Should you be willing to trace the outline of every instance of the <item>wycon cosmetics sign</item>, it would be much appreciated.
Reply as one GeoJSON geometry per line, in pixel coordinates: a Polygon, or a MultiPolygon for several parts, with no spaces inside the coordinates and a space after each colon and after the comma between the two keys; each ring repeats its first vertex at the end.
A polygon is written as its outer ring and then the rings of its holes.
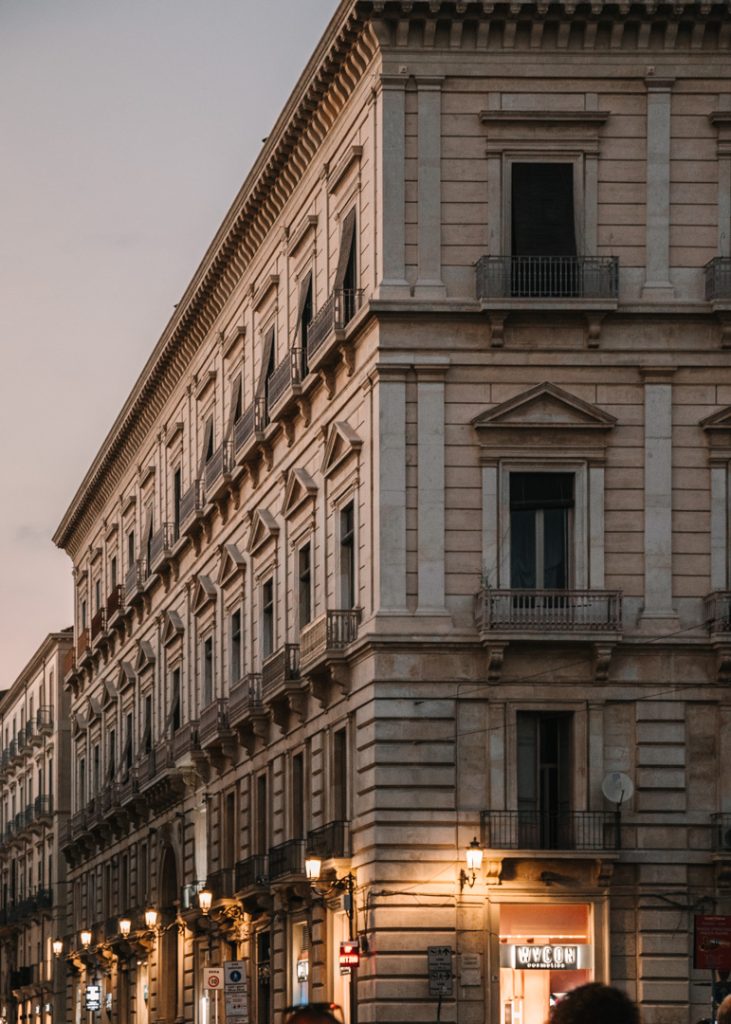
{"type": "Polygon", "coordinates": [[[506,944],[501,946],[501,966],[521,970],[567,970],[586,969],[592,966],[591,946],[584,944],[506,944]]]}

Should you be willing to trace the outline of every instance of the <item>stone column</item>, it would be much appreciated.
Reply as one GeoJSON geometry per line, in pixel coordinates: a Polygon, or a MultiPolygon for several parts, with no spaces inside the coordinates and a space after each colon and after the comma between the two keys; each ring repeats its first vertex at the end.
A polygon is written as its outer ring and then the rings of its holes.
{"type": "Polygon", "coordinates": [[[376,442],[374,448],[374,478],[376,486],[374,516],[377,525],[375,538],[376,548],[374,555],[376,575],[375,611],[406,614],[406,376],[408,365],[379,363],[375,385],[375,410],[376,442]]]}
{"type": "Polygon", "coordinates": [[[418,614],[445,614],[445,455],[444,451],[445,423],[444,419],[445,379],[448,357],[437,357],[429,362],[416,364],[417,381],[418,495],[418,614]]]}
{"type": "Polygon", "coordinates": [[[670,151],[671,129],[671,93],[673,78],[646,78],[647,91],[646,250],[646,263],[645,280],[642,294],[643,298],[662,301],[674,297],[674,290],[670,281],[669,254],[670,214],[670,151]]]}
{"type": "Polygon", "coordinates": [[[415,295],[420,298],[436,299],[446,297],[446,289],[441,278],[441,233],[442,219],[441,196],[441,90],[443,77],[417,78],[418,100],[418,277],[415,288],[415,295]]]}
{"type": "Polygon", "coordinates": [[[727,462],[722,460],[711,464],[711,518],[710,522],[711,532],[711,563],[710,574],[711,590],[726,590],[728,581],[728,547],[727,543],[728,503],[729,503],[727,462]]]}
{"type": "Polygon", "coordinates": [[[645,511],[644,545],[645,549],[645,573],[644,618],[657,619],[675,618],[672,603],[672,368],[647,368],[641,371],[645,381],[645,459],[644,463],[645,511]]]}
{"type": "Polygon", "coordinates": [[[405,277],[405,77],[383,75],[380,80],[380,94],[381,154],[378,193],[381,205],[381,215],[379,219],[380,243],[378,247],[381,268],[378,297],[383,299],[410,297],[410,289],[405,277]]]}

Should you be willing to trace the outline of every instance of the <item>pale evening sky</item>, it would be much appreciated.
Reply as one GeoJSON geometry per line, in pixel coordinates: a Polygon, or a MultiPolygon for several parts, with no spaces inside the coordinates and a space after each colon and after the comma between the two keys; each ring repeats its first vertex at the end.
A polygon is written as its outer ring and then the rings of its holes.
{"type": "Polygon", "coordinates": [[[10,685],[47,633],[72,624],[71,561],[51,544],[51,536],[255,158],[335,8],[338,0],[0,0],[0,495],[0,690],[10,685]]]}

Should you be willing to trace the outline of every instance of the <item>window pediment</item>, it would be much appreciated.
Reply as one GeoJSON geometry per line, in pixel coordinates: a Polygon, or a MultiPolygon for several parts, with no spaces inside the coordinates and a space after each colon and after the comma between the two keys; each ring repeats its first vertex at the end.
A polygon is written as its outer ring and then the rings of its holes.
{"type": "Polygon", "coordinates": [[[282,513],[286,519],[308,501],[314,500],[317,490],[317,485],[309,473],[301,468],[294,468],[289,473],[286,483],[282,509],[282,513]]]}
{"type": "Polygon", "coordinates": [[[526,453],[539,453],[544,459],[554,453],[559,458],[603,458],[607,442],[607,434],[616,424],[616,418],[597,407],[547,381],[477,416],[471,421],[477,433],[484,461],[509,457],[525,457],[526,453]]]}
{"type": "Polygon", "coordinates": [[[163,614],[162,642],[164,646],[167,646],[184,633],[184,624],[182,618],[176,611],[168,610],[163,614]]]}
{"type": "Polygon", "coordinates": [[[245,558],[235,543],[227,543],[222,545],[221,552],[221,560],[218,577],[218,584],[222,585],[230,581],[239,575],[243,575],[246,568],[246,563],[245,558]]]}
{"type": "Polygon", "coordinates": [[[135,669],[132,663],[122,660],[116,680],[116,686],[118,693],[128,687],[133,685],[136,677],[135,669]]]}
{"type": "Polygon", "coordinates": [[[217,588],[209,576],[201,573],[197,575],[193,598],[192,607],[194,614],[198,614],[202,611],[210,604],[216,600],[217,594],[217,588]]]}
{"type": "Polygon", "coordinates": [[[706,434],[711,455],[716,458],[731,458],[731,405],[714,413],[700,421],[700,426],[706,434]]]}
{"type": "Polygon", "coordinates": [[[108,678],[104,681],[102,695],[102,707],[105,709],[112,703],[116,702],[118,695],[118,689],[113,678],[108,678]]]}
{"type": "Polygon", "coordinates": [[[156,659],[155,652],[150,642],[146,640],[140,640],[138,646],[138,651],[135,666],[135,670],[138,675],[153,667],[156,659]]]}
{"type": "Polygon", "coordinates": [[[250,555],[266,544],[269,540],[276,539],[279,533],[280,528],[275,518],[270,511],[262,508],[255,511],[253,515],[247,550],[250,555]]]}
{"type": "Polygon", "coordinates": [[[322,468],[323,475],[327,477],[351,455],[360,451],[363,441],[347,421],[336,421],[331,426],[327,437],[322,468]]]}

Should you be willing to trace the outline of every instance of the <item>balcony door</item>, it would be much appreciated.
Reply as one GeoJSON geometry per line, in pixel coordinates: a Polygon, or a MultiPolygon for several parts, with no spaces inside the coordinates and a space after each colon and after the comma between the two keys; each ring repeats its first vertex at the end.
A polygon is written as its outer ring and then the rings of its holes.
{"type": "Polygon", "coordinates": [[[516,720],[517,738],[518,837],[519,847],[526,849],[573,849],[571,805],[572,752],[571,736],[572,718],[571,713],[518,712],[516,720]]]}
{"type": "Polygon", "coordinates": [[[578,294],[576,232],[575,228],[573,164],[554,162],[517,162],[512,164],[511,196],[512,234],[512,296],[527,298],[546,297],[568,297],[578,294]]]}
{"type": "Polygon", "coordinates": [[[570,473],[519,473],[510,474],[510,569],[511,589],[561,590],[570,587],[570,540],[574,502],[574,475],[570,473]]]}

